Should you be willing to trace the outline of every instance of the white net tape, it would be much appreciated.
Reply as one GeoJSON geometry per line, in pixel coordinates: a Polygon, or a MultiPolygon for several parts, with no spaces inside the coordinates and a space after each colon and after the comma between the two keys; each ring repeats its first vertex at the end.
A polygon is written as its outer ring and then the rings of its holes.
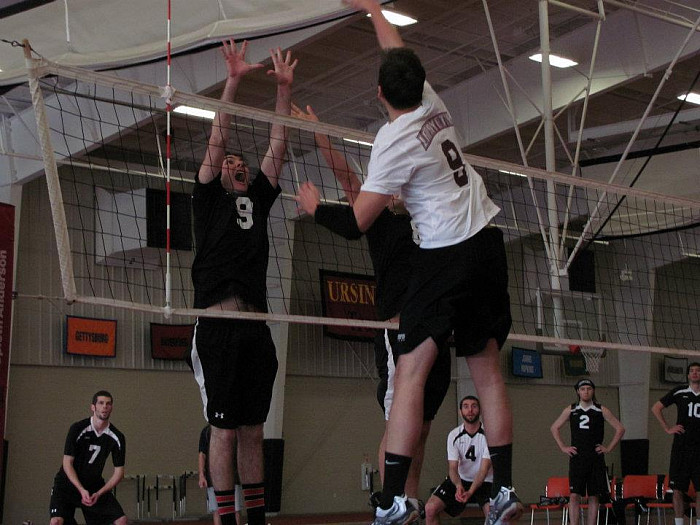
{"type": "Polygon", "coordinates": [[[602,359],[605,355],[605,349],[586,347],[581,348],[581,352],[584,357],[586,364],[586,368],[587,372],[591,373],[595,373],[599,372],[600,367],[600,363],[602,359]]]}

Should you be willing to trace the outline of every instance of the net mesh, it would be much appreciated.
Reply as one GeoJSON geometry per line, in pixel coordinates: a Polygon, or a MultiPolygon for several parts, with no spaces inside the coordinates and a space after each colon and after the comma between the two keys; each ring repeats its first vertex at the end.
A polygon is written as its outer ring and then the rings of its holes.
{"type": "MultiPolygon", "coordinates": [[[[700,203],[528,168],[477,157],[466,156],[485,180],[490,196],[502,210],[493,223],[505,232],[513,319],[511,339],[555,345],[585,344],[587,348],[632,348],[667,352],[693,350],[700,335],[700,203]]],[[[158,87],[134,83],[106,75],[44,64],[43,72],[53,74],[40,80],[61,185],[77,301],[156,310],[164,308],[166,282],[165,259],[164,150],[165,102],[158,87]]],[[[284,192],[273,208],[269,220],[270,260],[268,275],[268,318],[299,323],[339,324],[323,315],[319,275],[321,269],[367,276],[374,273],[365,240],[345,241],[300,215],[291,197],[300,183],[310,180],[320,188],[323,198],[332,202],[344,200],[343,192],[315,144],[314,131],[326,134],[363,179],[371,148],[357,141],[371,142],[372,136],[353,130],[308,122],[177,91],[172,102],[232,114],[230,150],[242,152],[253,169],[267,150],[270,121],[281,120],[290,128],[287,162],[279,182],[284,192]]],[[[190,270],[194,255],[190,201],[194,176],[203,160],[212,121],[181,114],[172,115],[172,313],[194,315],[190,270]]],[[[377,323],[343,320],[355,325],[384,326],[377,323]]]]}

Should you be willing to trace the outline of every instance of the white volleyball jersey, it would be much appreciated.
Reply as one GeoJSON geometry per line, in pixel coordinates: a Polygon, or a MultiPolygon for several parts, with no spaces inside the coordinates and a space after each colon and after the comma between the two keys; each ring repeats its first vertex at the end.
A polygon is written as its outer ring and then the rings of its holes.
{"type": "MultiPolygon", "coordinates": [[[[481,463],[483,459],[490,459],[490,454],[482,425],[474,435],[471,435],[465,430],[464,425],[460,425],[449,433],[447,440],[447,455],[448,461],[458,461],[458,470],[460,478],[467,481],[473,481],[481,467],[481,463]]],[[[493,471],[491,467],[484,481],[489,482],[493,482],[493,471]]]]}
{"type": "Polygon", "coordinates": [[[411,216],[418,234],[420,247],[428,249],[454,245],[467,239],[482,229],[500,210],[489,198],[480,175],[463,159],[459,146],[459,141],[450,115],[441,99],[426,81],[421,106],[411,112],[402,115],[392,122],[388,122],[377,132],[368,167],[368,176],[361,190],[388,195],[400,194],[411,216]]]}

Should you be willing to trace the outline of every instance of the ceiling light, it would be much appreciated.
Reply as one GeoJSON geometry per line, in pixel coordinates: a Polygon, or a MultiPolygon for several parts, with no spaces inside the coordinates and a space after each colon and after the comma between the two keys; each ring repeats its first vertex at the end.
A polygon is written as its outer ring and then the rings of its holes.
{"type": "MultiPolygon", "coordinates": [[[[386,19],[392,24],[398,26],[404,26],[411,25],[417,23],[417,20],[411,17],[396,12],[385,10],[381,10],[386,19]]],[[[366,16],[371,17],[371,13],[366,16]]]]}
{"type": "MultiPolygon", "coordinates": [[[[558,56],[554,54],[550,54],[549,59],[550,65],[559,68],[568,68],[573,66],[578,65],[578,63],[570,59],[558,56]]],[[[540,52],[529,57],[531,60],[542,63],[542,55],[540,52]]]]}
{"type": "Polygon", "coordinates": [[[687,102],[700,105],[700,93],[691,92],[687,94],[680,95],[676,98],[683,100],[687,102]]]}
{"type": "Polygon", "coordinates": [[[364,146],[373,147],[373,143],[352,139],[347,138],[343,138],[343,140],[350,143],[357,144],[364,146]]]}
{"type": "Polygon", "coordinates": [[[182,105],[177,107],[173,110],[175,113],[179,113],[192,116],[213,120],[215,118],[216,112],[193,107],[182,105]]]}

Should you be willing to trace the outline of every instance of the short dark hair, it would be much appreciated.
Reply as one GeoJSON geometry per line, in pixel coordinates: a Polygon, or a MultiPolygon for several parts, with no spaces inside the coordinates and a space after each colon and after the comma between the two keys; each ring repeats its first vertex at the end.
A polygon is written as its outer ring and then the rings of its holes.
{"type": "Polygon", "coordinates": [[[476,396],[472,395],[466,395],[468,396],[464,396],[460,401],[459,406],[460,410],[461,410],[463,402],[466,400],[475,400],[480,409],[480,402],[478,398],[476,396]]]}
{"type": "Polygon", "coordinates": [[[421,103],[426,74],[419,58],[411,48],[391,48],[383,54],[382,61],[379,71],[378,83],[387,102],[394,108],[399,110],[413,108],[421,103]]]}
{"type": "Polygon", "coordinates": [[[105,390],[100,390],[93,395],[91,404],[94,405],[96,404],[98,397],[109,397],[111,401],[113,401],[113,397],[110,392],[109,392],[105,390]]]}
{"type": "Polygon", "coordinates": [[[686,374],[689,374],[690,372],[691,367],[697,366],[695,367],[700,367],[700,362],[693,362],[688,365],[686,374]]]}

